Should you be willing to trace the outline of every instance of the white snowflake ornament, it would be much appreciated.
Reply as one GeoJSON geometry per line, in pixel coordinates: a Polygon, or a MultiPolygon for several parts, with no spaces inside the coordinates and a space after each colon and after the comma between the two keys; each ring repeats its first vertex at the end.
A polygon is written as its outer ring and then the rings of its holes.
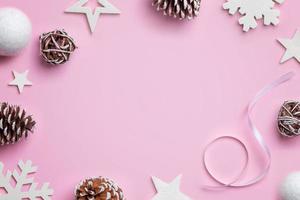
{"type": "Polygon", "coordinates": [[[243,25],[243,31],[247,32],[250,30],[248,29],[253,29],[257,27],[257,23],[256,20],[261,19],[263,18],[264,24],[265,25],[269,25],[271,24],[276,25],[280,22],[278,18],[280,14],[280,10],[274,9],[275,2],[280,4],[284,2],[284,0],[228,0],[227,2],[223,4],[223,9],[228,10],[229,14],[234,15],[238,10],[241,15],[243,15],[239,20],[239,24],[243,25]]]}
{"type": "Polygon", "coordinates": [[[49,183],[44,183],[41,188],[37,188],[38,184],[34,182],[33,177],[27,177],[37,171],[37,167],[32,166],[32,162],[28,160],[25,164],[23,161],[19,161],[18,165],[20,172],[16,169],[12,172],[7,170],[6,175],[3,170],[5,166],[0,161],[0,192],[2,188],[6,191],[4,194],[0,193],[0,200],[22,200],[26,199],[31,200],[41,199],[46,200],[51,200],[51,196],[53,195],[53,190],[49,188],[49,183]],[[25,190],[22,187],[26,185],[30,188],[25,190]],[[16,184],[14,185],[11,184],[12,180],[15,180],[16,184]]]}

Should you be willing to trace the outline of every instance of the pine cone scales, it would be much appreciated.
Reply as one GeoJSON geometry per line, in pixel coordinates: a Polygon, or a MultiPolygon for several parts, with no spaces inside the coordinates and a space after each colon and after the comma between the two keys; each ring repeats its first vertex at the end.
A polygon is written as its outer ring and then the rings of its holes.
{"type": "Polygon", "coordinates": [[[199,15],[200,6],[201,0],[153,0],[153,1],[152,5],[156,7],[158,11],[163,10],[164,15],[172,16],[176,18],[178,17],[180,19],[185,19],[183,18],[191,19],[199,15]]]}
{"type": "Polygon", "coordinates": [[[26,138],[28,136],[28,132],[33,132],[33,129],[36,123],[32,118],[31,116],[26,116],[26,112],[18,106],[13,106],[6,103],[0,103],[0,146],[2,146],[8,144],[13,144],[19,141],[24,137],[26,138]]]}
{"type": "Polygon", "coordinates": [[[79,200],[125,200],[122,189],[117,186],[114,182],[108,179],[103,177],[98,177],[100,178],[93,178],[87,179],[81,182],[77,187],[75,191],[76,198],[74,199],[79,200]]]}

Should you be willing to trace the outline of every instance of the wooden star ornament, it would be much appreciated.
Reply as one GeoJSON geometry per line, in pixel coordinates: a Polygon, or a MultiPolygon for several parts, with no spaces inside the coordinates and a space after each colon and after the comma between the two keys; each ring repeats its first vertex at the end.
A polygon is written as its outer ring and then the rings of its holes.
{"type": "Polygon", "coordinates": [[[23,91],[24,86],[32,86],[32,82],[28,80],[27,76],[29,71],[29,70],[24,71],[26,72],[20,73],[19,73],[15,71],[13,71],[14,78],[15,79],[8,84],[11,86],[17,86],[18,88],[19,93],[21,94],[23,91]]]}
{"type": "Polygon", "coordinates": [[[278,41],[282,46],[286,48],[286,52],[285,53],[282,57],[281,61],[279,62],[283,63],[292,58],[295,58],[300,64],[300,30],[297,30],[295,34],[292,39],[288,39],[284,38],[278,39],[278,41]]]}
{"type": "Polygon", "coordinates": [[[156,177],[152,177],[152,180],[157,192],[157,194],[151,199],[154,200],[191,200],[191,198],[187,196],[183,193],[180,190],[181,175],[179,175],[170,183],[166,183],[156,177]]]}
{"type": "Polygon", "coordinates": [[[89,0],[78,0],[75,4],[68,8],[65,12],[68,13],[78,13],[85,14],[87,18],[89,24],[90,30],[93,33],[95,30],[99,16],[102,14],[120,14],[120,11],[114,6],[106,0],[97,0],[100,5],[97,7],[96,7],[94,13],[92,9],[92,8],[84,6],[89,0]]]}

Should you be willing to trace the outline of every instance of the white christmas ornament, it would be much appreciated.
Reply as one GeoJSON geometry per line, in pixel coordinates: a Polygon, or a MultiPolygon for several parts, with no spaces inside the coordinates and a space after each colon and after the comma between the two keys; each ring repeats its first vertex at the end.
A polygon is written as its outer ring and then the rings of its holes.
{"type": "Polygon", "coordinates": [[[15,79],[8,84],[11,86],[17,86],[18,88],[19,93],[22,93],[23,91],[24,86],[31,86],[32,84],[32,82],[27,79],[27,76],[29,71],[27,69],[25,72],[21,73],[19,73],[15,71],[13,71],[13,76],[14,74],[15,79]]]}
{"type": "Polygon", "coordinates": [[[300,200],[300,172],[296,172],[288,175],[282,183],[280,189],[281,199],[284,200],[300,200]]]}
{"type": "Polygon", "coordinates": [[[11,56],[15,55],[21,51],[28,43],[29,40],[31,36],[31,23],[28,17],[21,11],[15,8],[0,8],[0,55],[5,56],[11,56]]]}
{"type": "Polygon", "coordinates": [[[157,194],[151,199],[154,200],[191,200],[190,198],[180,191],[180,187],[181,175],[179,175],[170,183],[166,183],[156,177],[152,177],[152,180],[157,191],[157,194]]]}
{"type": "Polygon", "coordinates": [[[96,7],[94,13],[92,9],[92,8],[84,6],[89,0],[78,0],[77,2],[65,11],[65,12],[70,13],[79,13],[86,14],[90,29],[92,33],[94,32],[97,24],[98,19],[101,14],[120,14],[120,11],[114,6],[106,0],[97,0],[100,5],[97,7],[96,7]]]}
{"type": "Polygon", "coordinates": [[[278,40],[286,49],[286,51],[282,58],[280,62],[282,63],[294,57],[299,63],[300,61],[300,32],[298,29],[297,31],[293,38],[291,39],[278,39],[278,40]]]}
{"type": "Polygon", "coordinates": [[[53,190],[49,188],[49,183],[44,183],[41,187],[37,188],[38,184],[34,182],[33,177],[27,177],[37,171],[37,167],[32,166],[32,162],[28,160],[25,164],[23,161],[19,161],[18,165],[20,172],[16,169],[12,172],[10,171],[4,172],[4,165],[0,161],[0,189],[4,189],[6,193],[0,193],[0,200],[25,200],[23,199],[35,200],[41,198],[44,200],[51,200],[51,196],[53,195],[53,190]],[[16,185],[11,184],[15,179],[16,185]],[[27,190],[23,188],[29,186],[27,190]]]}
{"type": "Polygon", "coordinates": [[[280,22],[278,18],[280,14],[280,11],[276,9],[273,9],[275,2],[280,4],[284,2],[284,0],[228,0],[227,2],[223,4],[223,8],[227,10],[232,15],[234,15],[238,10],[241,15],[243,15],[239,20],[239,24],[243,25],[243,29],[246,33],[251,27],[253,29],[257,27],[257,23],[256,20],[258,19],[262,19],[262,17],[264,21],[264,25],[269,25],[271,24],[276,25],[280,22]]]}

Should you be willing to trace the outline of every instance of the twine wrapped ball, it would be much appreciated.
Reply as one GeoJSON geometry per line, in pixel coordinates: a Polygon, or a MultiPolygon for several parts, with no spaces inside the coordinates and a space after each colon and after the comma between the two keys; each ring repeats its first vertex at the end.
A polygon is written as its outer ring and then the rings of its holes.
{"type": "Polygon", "coordinates": [[[201,0],[153,0],[152,6],[156,7],[157,11],[162,11],[164,15],[165,15],[180,19],[192,19],[198,16],[199,14],[201,0]]]}
{"type": "Polygon", "coordinates": [[[278,129],[280,134],[287,137],[292,137],[300,135],[300,102],[296,101],[285,101],[281,108],[280,109],[278,117],[278,129]]]}
{"type": "Polygon", "coordinates": [[[40,36],[40,51],[41,55],[46,62],[55,65],[62,64],[68,61],[71,55],[74,51],[76,47],[74,40],[63,30],[55,30],[55,31],[44,33],[40,36]]]}
{"type": "Polygon", "coordinates": [[[75,192],[75,199],[78,200],[125,200],[122,189],[118,187],[118,185],[111,180],[108,179],[103,177],[100,177],[96,178],[91,178],[84,180],[76,187],[75,192]]]}

